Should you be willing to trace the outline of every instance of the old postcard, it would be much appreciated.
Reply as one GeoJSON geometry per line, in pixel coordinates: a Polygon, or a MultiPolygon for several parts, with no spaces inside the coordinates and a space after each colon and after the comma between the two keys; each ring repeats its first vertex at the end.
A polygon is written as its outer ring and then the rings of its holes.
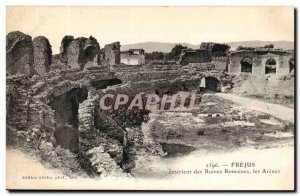
{"type": "Polygon", "coordinates": [[[6,11],[6,181],[8,190],[211,190],[243,191],[264,190],[293,191],[295,186],[295,131],[294,112],[295,96],[294,7],[25,7],[7,6],[6,11]]]}

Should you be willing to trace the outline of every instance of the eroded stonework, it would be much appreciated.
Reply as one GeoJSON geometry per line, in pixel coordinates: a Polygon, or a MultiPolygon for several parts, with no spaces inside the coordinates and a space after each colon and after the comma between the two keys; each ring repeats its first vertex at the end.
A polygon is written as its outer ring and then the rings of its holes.
{"type": "Polygon", "coordinates": [[[32,76],[34,74],[33,65],[33,44],[31,36],[30,36],[18,31],[14,31],[7,34],[6,39],[6,73],[10,75],[17,74],[24,74],[28,76],[32,76]]]}
{"type": "Polygon", "coordinates": [[[99,66],[100,64],[100,46],[97,40],[91,36],[87,38],[82,37],[74,39],[74,37],[72,36],[65,36],[62,41],[61,44],[61,53],[62,61],[65,61],[67,67],[71,69],[79,69],[81,70],[87,67],[99,66]]]}
{"type": "Polygon", "coordinates": [[[119,65],[121,61],[120,52],[120,46],[121,48],[120,42],[116,42],[109,44],[105,45],[103,50],[102,51],[102,59],[108,63],[109,65],[109,66],[113,67],[115,65],[119,65]]]}
{"type": "Polygon", "coordinates": [[[230,61],[228,67],[228,73],[239,73],[243,72],[252,74],[257,75],[261,75],[273,73],[276,74],[287,74],[291,72],[293,68],[290,63],[291,59],[293,58],[293,54],[289,51],[285,51],[281,49],[265,48],[255,48],[257,49],[245,50],[240,50],[231,52],[229,56],[230,61]]]}
{"type": "Polygon", "coordinates": [[[38,74],[42,75],[48,72],[49,72],[52,59],[52,51],[51,46],[47,38],[43,36],[38,36],[33,39],[33,48],[34,60],[34,64],[33,66],[35,70],[38,74]]]}

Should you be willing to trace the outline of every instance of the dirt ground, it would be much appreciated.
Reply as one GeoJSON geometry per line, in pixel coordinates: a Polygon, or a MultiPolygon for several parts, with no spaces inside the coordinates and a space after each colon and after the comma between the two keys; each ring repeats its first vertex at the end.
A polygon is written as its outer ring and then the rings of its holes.
{"type": "MultiPolygon", "coordinates": [[[[257,151],[276,148],[293,148],[294,144],[294,124],[288,121],[282,120],[265,113],[255,111],[213,94],[203,94],[203,96],[200,107],[200,111],[196,113],[177,113],[173,112],[155,113],[150,114],[150,121],[146,125],[153,138],[162,145],[163,150],[169,154],[162,158],[162,162],[168,162],[184,156],[189,156],[196,153],[200,156],[213,153],[229,153],[232,151],[238,151],[242,149],[253,150],[257,151]],[[201,155],[198,152],[203,154],[201,155]]],[[[145,170],[149,166],[143,165],[152,162],[154,164],[158,161],[158,157],[138,157],[137,166],[133,171],[136,176],[147,177],[148,174],[154,172],[145,170]]],[[[159,172],[155,172],[155,176],[160,176],[159,172]]]]}
{"type": "Polygon", "coordinates": [[[240,96],[249,97],[255,99],[267,101],[272,103],[279,104],[289,107],[294,108],[294,87],[295,79],[293,74],[281,75],[268,74],[264,75],[256,75],[240,74],[238,75],[233,75],[233,79],[232,81],[234,85],[231,92],[239,95],[240,96]]]}

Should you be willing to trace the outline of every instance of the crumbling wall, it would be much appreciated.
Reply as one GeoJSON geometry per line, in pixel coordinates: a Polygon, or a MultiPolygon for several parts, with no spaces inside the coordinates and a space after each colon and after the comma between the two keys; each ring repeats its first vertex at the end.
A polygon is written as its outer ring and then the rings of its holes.
{"type": "Polygon", "coordinates": [[[85,100],[87,96],[87,89],[83,87],[81,88],[74,88],[66,92],[61,95],[52,98],[50,104],[49,104],[54,111],[55,109],[55,119],[57,124],[55,131],[55,136],[57,143],[62,147],[70,150],[73,152],[78,152],[79,148],[78,139],[79,138],[78,131],[78,122],[79,124],[78,116],[78,112],[79,104],[85,100]]]}
{"type": "Polygon", "coordinates": [[[70,42],[74,40],[74,37],[69,35],[65,35],[67,36],[64,36],[61,42],[60,51],[61,58],[62,56],[65,60],[66,62],[67,60],[67,56],[66,58],[67,51],[68,45],[69,47],[70,42]]]}
{"type": "Polygon", "coordinates": [[[230,46],[227,44],[216,43],[210,42],[202,42],[200,46],[200,49],[203,50],[207,50],[213,58],[214,57],[226,57],[228,50],[229,52],[230,46]]]}
{"type": "Polygon", "coordinates": [[[208,51],[206,50],[183,50],[181,54],[179,59],[177,63],[181,65],[186,65],[190,63],[202,63],[211,62],[212,58],[208,51]]]}
{"type": "Polygon", "coordinates": [[[79,39],[78,39],[71,41],[67,49],[67,66],[71,69],[81,69],[83,60],[83,49],[82,49],[84,44],[83,40],[79,39]]]}
{"type": "Polygon", "coordinates": [[[228,44],[224,44],[209,42],[202,42],[200,46],[200,49],[205,50],[207,50],[212,57],[212,63],[215,64],[215,69],[220,70],[227,70],[228,61],[227,56],[228,50],[229,52],[230,47],[228,44]]]}
{"type": "Polygon", "coordinates": [[[30,147],[38,148],[42,141],[52,142],[55,146],[54,132],[55,124],[53,111],[51,109],[42,98],[44,97],[38,91],[45,86],[45,82],[37,81],[38,77],[33,77],[29,80],[25,75],[7,76],[7,134],[8,144],[11,145],[29,146],[30,147]]]}
{"type": "Polygon", "coordinates": [[[48,72],[49,72],[52,58],[52,51],[51,46],[47,38],[43,36],[38,36],[33,39],[33,44],[34,64],[33,66],[35,70],[38,74],[42,75],[48,72]]]}
{"type": "MultiPolygon", "coordinates": [[[[97,110],[95,110],[97,101],[97,97],[90,91],[88,98],[80,105],[79,110],[79,147],[80,151],[81,163],[82,167],[91,175],[112,176],[126,177],[130,177],[130,174],[128,174],[121,169],[124,154],[123,149],[126,144],[122,144],[119,140],[113,138],[111,134],[114,134],[111,132],[106,133],[102,131],[105,131],[104,125],[109,131],[109,127],[113,125],[106,121],[106,126],[104,123],[103,126],[104,130],[99,130],[95,123],[96,118],[100,117],[96,117],[97,110]]],[[[122,137],[122,141],[124,136],[123,130],[121,128],[122,137]]],[[[116,128],[114,131],[118,131],[116,128]]]]}
{"type": "Polygon", "coordinates": [[[8,76],[6,80],[6,118],[7,128],[26,131],[25,130],[27,127],[28,121],[27,123],[28,109],[28,105],[30,101],[30,97],[29,93],[25,87],[27,86],[29,82],[28,81],[24,75],[20,75],[22,76],[8,76]]]}
{"type": "Polygon", "coordinates": [[[86,67],[99,66],[100,64],[100,46],[98,42],[95,38],[91,36],[87,38],[82,37],[74,39],[73,36],[68,36],[63,39],[61,46],[61,56],[63,60],[65,59],[67,66],[72,69],[78,69],[82,70],[86,67]]]}
{"type": "Polygon", "coordinates": [[[120,42],[116,42],[109,44],[105,45],[103,53],[103,57],[102,58],[106,61],[107,61],[110,66],[112,66],[120,64],[121,60],[120,53],[120,46],[121,48],[120,42]]]}
{"type": "MultiPolygon", "coordinates": [[[[127,127],[119,125],[116,119],[96,110],[96,106],[100,104],[94,101],[98,98],[94,91],[100,92],[109,92],[111,90],[117,93],[127,93],[146,92],[153,93],[157,91],[160,93],[175,93],[182,90],[189,90],[187,91],[198,90],[203,71],[191,69],[181,70],[179,66],[174,65],[167,66],[163,65],[150,70],[144,69],[142,67],[128,70],[115,71],[84,70],[86,71],[72,70],[60,70],[52,71],[40,76],[36,76],[29,79],[24,76],[16,76],[8,77],[7,105],[8,133],[14,133],[12,138],[23,138],[26,144],[34,144],[37,149],[42,149],[46,152],[43,156],[50,154],[57,153],[43,147],[45,143],[53,149],[62,148],[78,153],[73,155],[81,161],[81,167],[90,174],[94,175],[131,176],[127,173],[134,166],[135,140],[138,140],[139,145],[142,145],[142,134],[135,131],[128,132],[127,127]],[[89,93],[86,100],[81,99],[73,90],[81,89],[85,85],[89,93]],[[78,152],[74,146],[68,144],[74,144],[78,146],[78,152]],[[109,85],[114,85],[112,88],[104,89],[109,85]]],[[[150,144],[145,142],[142,147],[163,155],[161,148],[154,143],[150,144]]],[[[79,50],[84,57],[84,49],[93,51],[93,44],[88,45],[84,42],[83,52],[79,50]]],[[[87,62],[90,62],[96,58],[93,52],[86,56],[87,62]]],[[[128,116],[124,115],[122,119],[128,120],[128,116]]],[[[72,44],[73,40],[69,44],[68,49],[72,44]]]]}
{"type": "Polygon", "coordinates": [[[14,31],[7,34],[6,39],[6,73],[11,75],[14,74],[24,74],[27,76],[32,76],[34,72],[33,67],[33,44],[31,36],[30,36],[18,31],[14,31]]]}
{"type": "Polygon", "coordinates": [[[253,50],[255,51],[244,51],[232,52],[229,57],[229,61],[228,70],[229,73],[241,73],[242,69],[241,68],[241,61],[246,58],[247,58],[251,59],[252,67],[252,74],[257,75],[263,75],[267,72],[265,72],[266,68],[266,62],[270,59],[274,59],[276,62],[276,74],[287,74],[290,72],[289,65],[289,61],[292,57],[292,54],[289,53],[285,51],[280,51],[276,50],[270,51],[267,50],[263,51],[259,51],[253,50]]]}

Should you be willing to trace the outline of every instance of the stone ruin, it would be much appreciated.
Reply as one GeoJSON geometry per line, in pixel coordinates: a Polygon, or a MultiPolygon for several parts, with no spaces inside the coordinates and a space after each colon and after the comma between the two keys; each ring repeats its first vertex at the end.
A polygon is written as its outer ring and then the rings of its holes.
{"type": "Polygon", "coordinates": [[[87,38],[82,37],[74,39],[74,37],[72,36],[65,36],[61,42],[60,53],[63,62],[66,64],[67,68],[74,69],[78,69],[82,70],[86,67],[100,66],[100,46],[98,42],[95,38],[91,36],[87,38]]]}
{"type": "Polygon", "coordinates": [[[188,65],[190,63],[206,63],[211,62],[212,59],[211,56],[207,50],[203,50],[197,49],[198,50],[187,49],[183,49],[181,54],[177,63],[181,65],[188,65]]]}
{"type": "Polygon", "coordinates": [[[177,63],[181,65],[185,65],[199,63],[212,63],[215,65],[215,69],[220,70],[225,70],[228,61],[227,54],[230,48],[230,46],[226,44],[215,43],[211,42],[202,42],[199,49],[193,50],[195,49],[183,49],[178,62],[177,63]]]}
{"type": "Polygon", "coordinates": [[[31,36],[30,36],[18,31],[14,31],[16,32],[10,32],[6,37],[6,73],[10,75],[17,74],[24,74],[28,76],[32,76],[34,71],[33,70],[33,44],[31,36]]]}
{"type": "Polygon", "coordinates": [[[121,47],[120,42],[116,42],[109,44],[105,45],[101,52],[103,61],[104,61],[110,66],[119,65],[121,63],[120,48],[121,47]]]}
{"type": "MultiPolygon", "coordinates": [[[[7,68],[8,75],[6,79],[7,85],[6,97],[7,103],[7,144],[37,151],[43,160],[54,167],[72,167],[67,169],[71,174],[74,169],[82,171],[91,176],[121,176],[130,177],[130,170],[135,167],[136,154],[140,148],[144,152],[160,156],[165,155],[160,145],[141,132],[141,125],[145,118],[141,119],[124,113],[110,114],[98,110],[100,96],[106,93],[121,93],[131,95],[141,92],[150,93],[176,93],[182,91],[198,91],[201,79],[207,76],[215,77],[222,83],[230,78],[223,73],[214,71],[210,65],[205,72],[197,66],[187,69],[174,65],[151,67],[143,66],[124,70],[116,68],[111,70],[85,69],[87,65],[99,66],[99,46],[94,38],[80,38],[74,39],[71,35],[63,38],[60,55],[56,55],[57,60],[66,67],[55,70],[50,60],[51,48],[49,42],[43,37],[36,37],[32,43],[31,37],[19,32],[16,35],[9,34],[7,48],[8,62],[12,66],[7,68]],[[24,71],[24,64],[33,70],[28,69],[28,73],[24,71]],[[128,121],[135,121],[135,125],[128,125],[128,121]],[[65,163],[66,155],[70,165],[65,163]],[[23,47],[20,51],[18,45],[23,47]],[[36,52],[32,53],[34,47],[36,52]]],[[[117,48],[111,47],[106,48],[110,55],[118,54],[120,44],[114,44],[117,48]]],[[[117,59],[113,57],[115,64],[117,59]]]]}
{"type": "Polygon", "coordinates": [[[204,42],[200,44],[200,49],[195,50],[191,49],[186,49],[182,50],[179,61],[177,63],[183,66],[196,67],[200,68],[213,67],[213,69],[221,71],[225,71],[229,73],[245,73],[257,75],[272,74],[288,74],[294,71],[294,50],[286,50],[280,49],[268,48],[268,46],[255,48],[247,47],[240,47],[234,51],[230,51],[230,46],[226,44],[222,44],[210,42],[204,42]]]}
{"type": "Polygon", "coordinates": [[[6,39],[7,39],[6,51],[7,67],[7,74],[11,75],[20,74],[24,74],[27,76],[42,75],[50,71],[50,67],[52,59],[52,51],[51,46],[47,38],[42,36],[35,37],[32,41],[32,37],[21,32],[16,31],[8,34],[6,39]]]}
{"type": "MultiPolygon", "coordinates": [[[[61,161],[67,153],[74,164],[78,164],[79,169],[91,176],[123,176],[130,177],[130,170],[135,167],[135,156],[140,150],[157,155],[164,155],[161,146],[141,131],[141,122],[135,126],[129,126],[124,122],[131,117],[126,113],[116,117],[98,110],[100,96],[106,93],[119,93],[132,95],[140,92],[161,94],[168,93],[174,94],[181,91],[199,91],[201,81],[211,81],[209,88],[219,91],[225,86],[231,85],[232,77],[223,71],[216,70],[213,63],[197,64],[190,64],[193,66],[167,65],[138,66],[128,69],[120,69],[116,68],[109,70],[101,69],[84,69],[89,66],[101,67],[100,54],[105,56],[101,60],[106,60],[114,65],[119,62],[120,44],[116,43],[105,47],[101,52],[97,40],[92,37],[75,39],[71,36],[65,36],[62,41],[60,54],[56,56],[56,60],[61,63],[56,71],[52,68],[54,63],[50,61],[51,47],[45,37],[37,37],[32,42],[31,37],[20,32],[12,32],[7,35],[7,76],[6,80],[7,86],[6,96],[7,116],[7,144],[38,150],[43,160],[55,167],[69,166],[61,161]],[[61,152],[67,152],[62,156],[61,152]],[[27,76],[40,75],[35,77],[27,76]]],[[[212,58],[208,50],[199,50],[203,57],[203,62],[210,62],[212,58]]],[[[69,168],[72,172],[75,168],[69,168]]]]}
{"type": "Polygon", "coordinates": [[[33,48],[34,62],[33,66],[36,72],[40,75],[42,75],[50,71],[50,67],[52,59],[52,51],[51,46],[47,38],[43,36],[38,36],[33,39],[33,48]]]}
{"type": "Polygon", "coordinates": [[[216,43],[210,42],[202,42],[200,46],[200,49],[205,50],[207,50],[212,58],[222,57],[226,57],[227,55],[228,50],[229,52],[230,46],[227,44],[216,43]]]}
{"type": "Polygon", "coordinates": [[[245,73],[257,75],[272,74],[288,74],[294,70],[293,60],[294,54],[293,56],[293,51],[288,51],[280,49],[268,48],[243,48],[243,49],[235,51],[230,52],[229,57],[228,73],[245,73]]]}

